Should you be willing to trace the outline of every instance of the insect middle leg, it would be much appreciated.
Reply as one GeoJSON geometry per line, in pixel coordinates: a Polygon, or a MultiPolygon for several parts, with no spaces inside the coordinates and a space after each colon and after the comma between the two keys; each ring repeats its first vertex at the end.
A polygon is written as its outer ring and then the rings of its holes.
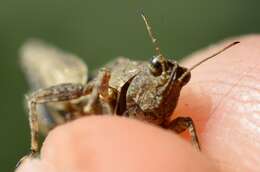
{"type": "Polygon", "coordinates": [[[197,134],[193,120],[189,117],[179,117],[170,122],[170,123],[166,128],[170,129],[176,132],[177,133],[179,133],[184,132],[187,128],[191,136],[191,140],[192,144],[196,149],[200,151],[200,146],[197,134]]]}

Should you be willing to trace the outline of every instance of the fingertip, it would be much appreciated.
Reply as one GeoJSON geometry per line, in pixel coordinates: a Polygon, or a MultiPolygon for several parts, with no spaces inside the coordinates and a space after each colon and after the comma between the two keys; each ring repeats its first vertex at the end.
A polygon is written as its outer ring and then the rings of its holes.
{"type": "Polygon", "coordinates": [[[171,132],[159,128],[151,125],[145,124],[136,120],[131,120],[123,118],[104,116],[95,116],[80,119],[65,125],[57,128],[50,134],[46,140],[42,150],[42,161],[52,164],[54,162],[55,167],[60,171],[68,170],[79,171],[127,171],[166,171],[189,171],[191,168],[194,171],[213,171],[217,169],[202,155],[194,150],[189,144],[171,132]]]}

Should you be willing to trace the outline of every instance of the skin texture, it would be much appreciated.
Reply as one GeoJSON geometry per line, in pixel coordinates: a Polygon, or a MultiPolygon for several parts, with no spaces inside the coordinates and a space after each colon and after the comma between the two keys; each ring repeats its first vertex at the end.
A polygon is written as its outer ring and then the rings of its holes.
{"type": "MultiPolygon", "coordinates": [[[[241,43],[214,58],[192,71],[191,81],[182,90],[178,105],[172,117],[187,116],[192,117],[196,126],[201,144],[202,152],[196,152],[189,143],[179,136],[171,132],[136,120],[109,116],[95,116],[82,118],[58,127],[50,132],[43,145],[41,152],[41,160],[27,160],[19,167],[18,172],[54,172],[58,171],[71,172],[97,172],[101,171],[148,172],[162,171],[167,172],[208,171],[215,172],[219,171],[238,172],[246,171],[255,172],[259,171],[260,167],[260,65],[260,35],[250,35],[228,40],[192,55],[184,62],[184,66],[190,67],[197,62],[234,41],[240,41],[241,43]]],[[[182,136],[188,139],[187,132],[182,136]]]]}

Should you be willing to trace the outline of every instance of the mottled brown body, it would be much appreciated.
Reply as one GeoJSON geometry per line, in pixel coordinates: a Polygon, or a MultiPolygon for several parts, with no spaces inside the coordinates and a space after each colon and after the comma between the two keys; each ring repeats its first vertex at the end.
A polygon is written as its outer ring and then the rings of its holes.
{"type": "Polygon", "coordinates": [[[127,116],[165,127],[170,123],[168,120],[170,115],[176,107],[180,91],[183,85],[187,83],[190,77],[190,73],[181,81],[177,80],[187,69],[179,66],[176,61],[164,59],[159,56],[154,56],[152,62],[134,61],[121,57],[106,65],[97,72],[96,74],[92,75],[92,80],[87,81],[87,67],[76,56],[66,53],[37,40],[32,40],[23,45],[21,62],[26,75],[30,82],[33,92],[27,96],[32,141],[31,142],[31,148],[33,152],[38,152],[38,134],[39,130],[47,132],[55,126],[80,117],[95,114],[113,114],[123,116],[127,116]],[[75,78],[66,82],[67,74],[72,75],[74,72],[75,78]],[[57,65],[61,63],[63,67],[56,68],[51,64],[52,60],[57,65]],[[52,78],[51,82],[47,78],[52,78]],[[48,57],[44,58],[45,53],[48,57]],[[164,64],[164,72],[162,68],[164,64]]]}
{"type": "MultiPolygon", "coordinates": [[[[190,72],[197,64],[192,68],[188,69],[179,65],[175,60],[165,58],[160,51],[156,40],[153,36],[149,25],[146,18],[142,15],[146,25],[149,34],[156,46],[157,55],[153,57],[150,62],[139,61],[135,61],[120,57],[100,69],[88,79],[87,66],[78,58],[74,55],[64,52],[37,40],[28,41],[21,49],[21,63],[30,84],[32,91],[27,97],[27,104],[29,115],[29,120],[31,131],[31,153],[23,158],[20,162],[25,158],[35,156],[39,152],[38,137],[40,129],[46,133],[54,127],[60,124],[83,116],[111,114],[129,117],[148,122],[179,133],[188,129],[191,136],[191,142],[196,149],[200,151],[200,147],[194,124],[190,117],[179,117],[171,121],[170,116],[176,107],[182,87],[189,82],[191,76],[190,72]]],[[[226,49],[236,44],[235,42],[207,59],[222,52],[226,49]]]]}

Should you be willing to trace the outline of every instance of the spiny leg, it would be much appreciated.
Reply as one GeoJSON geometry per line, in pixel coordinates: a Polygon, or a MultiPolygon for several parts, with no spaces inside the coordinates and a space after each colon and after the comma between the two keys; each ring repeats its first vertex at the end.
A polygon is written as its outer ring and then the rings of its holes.
{"type": "Polygon", "coordinates": [[[28,155],[24,157],[18,162],[17,166],[25,159],[28,157],[32,157],[38,154],[39,148],[38,140],[39,132],[38,116],[37,111],[37,104],[41,104],[51,102],[65,101],[75,99],[80,97],[85,94],[83,90],[84,90],[82,85],[81,84],[77,84],[67,83],[68,84],[63,84],[50,87],[45,89],[41,89],[37,91],[32,93],[27,99],[29,115],[29,121],[31,132],[31,146],[29,155],[28,155]]]}
{"type": "Polygon", "coordinates": [[[176,133],[180,133],[185,131],[187,128],[191,136],[191,140],[192,144],[196,149],[200,151],[200,146],[197,134],[193,120],[189,117],[179,117],[170,122],[170,123],[167,128],[172,130],[176,132],[176,133]]]}

